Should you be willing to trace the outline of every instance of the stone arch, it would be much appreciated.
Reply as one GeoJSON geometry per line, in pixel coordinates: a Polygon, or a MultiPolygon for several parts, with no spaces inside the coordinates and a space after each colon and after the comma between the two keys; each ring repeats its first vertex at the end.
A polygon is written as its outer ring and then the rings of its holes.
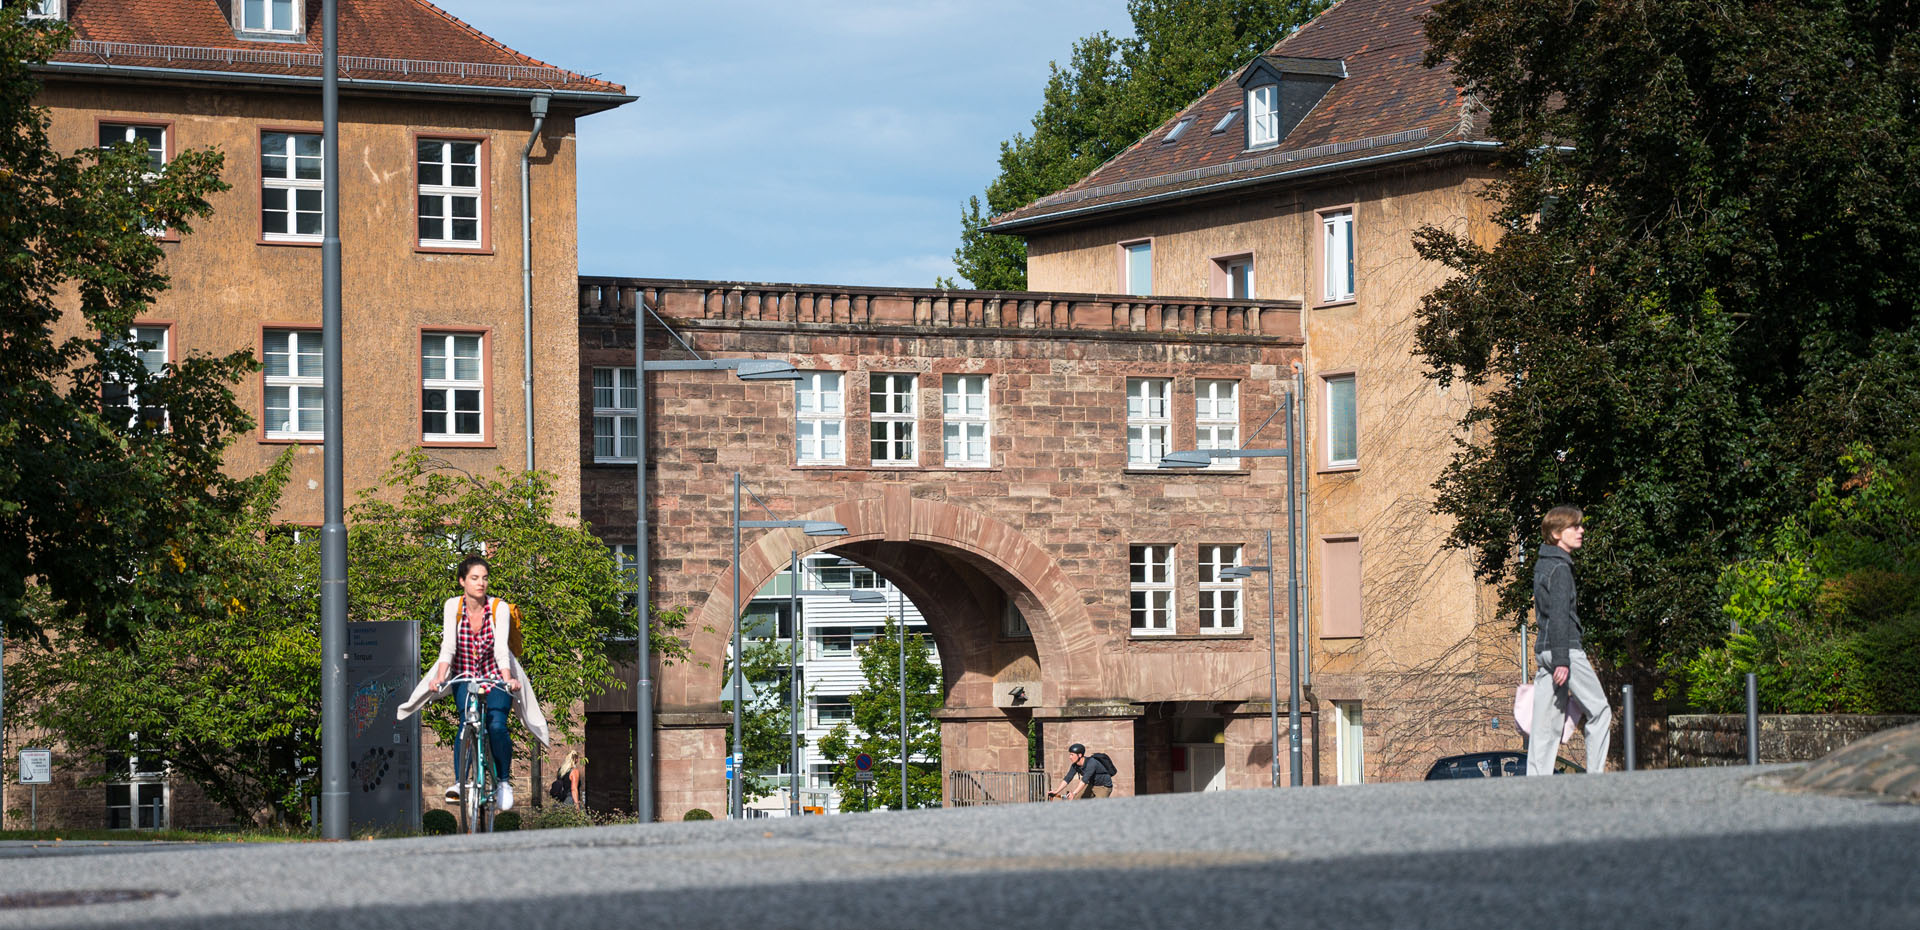
{"type": "MultiPolygon", "coordinates": [[[[903,486],[887,488],[883,497],[841,502],[798,515],[798,519],[835,521],[849,528],[846,537],[808,537],[796,529],[768,531],[754,540],[743,540],[739,569],[741,598],[745,600],[788,565],[791,550],[803,556],[831,550],[882,571],[911,597],[926,616],[943,656],[952,655],[957,643],[952,625],[939,622],[941,608],[929,598],[933,593],[912,570],[916,546],[954,554],[997,584],[1023,609],[1044,678],[1040,706],[1061,706],[1068,697],[1091,692],[1100,675],[1092,621],[1078,590],[1044,548],[1010,525],[966,508],[944,502],[911,498],[903,486]],[[890,559],[882,550],[890,544],[899,544],[906,556],[890,559]]],[[[738,609],[733,602],[732,580],[722,574],[687,624],[695,662],[706,662],[684,675],[684,701],[710,704],[722,685],[724,656],[738,609]]]]}

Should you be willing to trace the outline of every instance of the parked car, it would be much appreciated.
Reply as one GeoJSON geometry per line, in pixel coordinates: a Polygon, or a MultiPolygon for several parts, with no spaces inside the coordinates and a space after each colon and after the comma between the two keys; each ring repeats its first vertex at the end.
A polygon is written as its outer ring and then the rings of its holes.
{"type": "MultiPolygon", "coordinates": [[[[1444,757],[1435,761],[1425,776],[1425,780],[1444,780],[1466,778],[1521,776],[1526,775],[1526,753],[1517,751],[1488,751],[1444,757]]],[[[1556,758],[1555,773],[1584,773],[1584,767],[1564,758],[1556,758]]]]}

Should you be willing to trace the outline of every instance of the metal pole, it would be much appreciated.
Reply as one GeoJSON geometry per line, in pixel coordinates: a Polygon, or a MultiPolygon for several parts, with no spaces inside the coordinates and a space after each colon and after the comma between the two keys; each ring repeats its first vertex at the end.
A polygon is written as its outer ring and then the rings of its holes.
{"type": "MultiPolygon", "coordinates": [[[[1298,602],[1300,588],[1298,534],[1294,531],[1298,514],[1297,507],[1289,506],[1289,664],[1290,678],[1289,719],[1290,785],[1297,787],[1302,785],[1302,738],[1300,713],[1301,695],[1301,674],[1298,602]]],[[[1296,436],[1292,412],[1289,408],[1287,417],[1288,497],[1291,502],[1295,495],[1295,478],[1292,466],[1296,454],[1296,436]]],[[[1294,399],[1288,395],[1284,401],[1290,409],[1294,399]]],[[[1268,558],[1270,585],[1272,559],[1270,553],[1268,558]]]]}
{"type": "Polygon", "coordinates": [[[732,661],[733,665],[732,692],[732,741],[730,762],[729,807],[730,818],[742,819],[743,746],[743,651],[740,621],[740,498],[742,478],[737,470],[733,477],[732,525],[732,661]]]}
{"type": "MultiPolygon", "coordinates": [[[[1309,488],[1306,478],[1307,460],[1297,454],[1294,442],[1307,443],[1306,417],[1307,405],[1300,399],[1305,397],[1304,372],[1297,361],[1294,365],[1294,389],[1287,402],[1291,409],[1288,418],[1290,427],[1298,426],[1288,439],[1288,463],[1290,476],[1298,476],[1297,488],[1291,495],[1296,527],[1294,535],[1298,537],[1299,552],[1308,553],[1310,511],[1308,505],[1309,488]]],[[[1302,627],[1297,644],[1301,654],[1301,672],[1305,687],[1312,686],[1311,634],[1305,627],[1311,615],[1311,585],[1301,584],[1297,600],[1302,627]]]]}
{"type": "Polygon", "coordinates": [[[1622,686],[1623,719],[1622,724],[1623,733],[1624,767],[1625,771],[1634,771],[1636,767],[1636,744],[1634,690],[1631,684],[1622,686]]]}
{"type": "Polygon", "coordinates": [[[324,521],[321,536],[322,574],[321,598],[322,704],[321,796],[325,838],[346,840],[349,829],[346,654],[347,638],[347,539],[343,516],[341,275],[338,89],[337,0],[323,0],[323,212],[322,284],[324,521]]]}
{"type": "Polygon", "coordinates": [[[1747,759],[1748,765],[1759,765],[1758,733],[1759,725],[1757,699],[1757,684],[1755,674],[1749,673],[1745,675],[1746,695],[1747,759]]]}
{"type": "Polygon", "coordinates": [[[1269,641],[1269,687],[1271,760],[1270,787],[1280,787],[1280,740],[1277,685],[1276,616],[1274,603],[1275,591],[1271,531],[1267,530],[1265,540],[1265,564],[1269,567],[1265,574],[1268,580],[1267,593],[1269,641]]]}
{"type": "Polygon", "coordinates": [[[900,703],[899,707],[901,758],[901,811],[908,809],[908,758],[909,750],[907,720],[907,693],[905,640],[906,636],[904,612],[904,590],[895,584],[897,596],[896,603],[898,630],[899,681],[900,703]]]}
{"type": "Polygon", "coordinates": [[[649,534],[646,483],[646,469],[648,456],[646,383],[645,378],[645,297],[637,292],[635,309],[636,459],[636,488],[635,569],[637,577],[636,660],[636,718],[634,770],[636,818],[642,823],[652,822],[655,818],[653,765],[654,747],[654,712],[651,681],[649,534]]]}
{"type": "Polygon", "coordinates": [[[800,770],[799,738],[801,697],[799,675],[799,650],[800,629],[799,595],[801,575],[797,549],[790,549],[789,697],[790,701],[789,716],[790,733],[789,814],[794,817],[800,816],[800,801],[798,793],[798,781],[800,770]]]}

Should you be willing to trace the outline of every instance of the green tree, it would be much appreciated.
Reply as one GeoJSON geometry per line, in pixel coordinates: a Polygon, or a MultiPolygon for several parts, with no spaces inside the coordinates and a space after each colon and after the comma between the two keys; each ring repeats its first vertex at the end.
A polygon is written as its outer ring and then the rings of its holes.
{"type": "Polygon", "coordinates": [[[33,103],[41,87],[29,68],[66,46],[72,31],[64,24],[22,19],[33,4],[13,3],[0,10],[0,264],[0,629],[13,638],[37,634],[48,621],[89,637],[121,637],[174,600],[192,596],[195,580],[168,574],[175,590],[121,582],[157,553],[181,547],[183,527],[220,524],[246,506],[252,483],[221,471],[223,449],[252,424],[230,387],[254,367],[250,353],[182,358],[150,372],[129,343],[130,326],[168,286],[157,229],[190,235],[193,221],[211,213],[206,197],[227,187],[220,179],[222,157],[212,150],[183,150],[158,172],[133,145],[62,155],[48,144],[48,112],[33,103]],[[75,335],[59,336],[62,320],[75,335]]]}
{"type": "MultiPolygon", "coordinates": [[[[769,796],[778,789],[777,770],[790,761],[792,708],[787,646],[784,642],[762,639],[745,642],[746,715],[742,718],[742,740],[745,746],[743,796],[749,801],[769,796]]],[[[720,702],[725,712],[732,714],[731,692],[720,702]]],[[[732,663],[730,658],[725,667],[724,682],[732,682],[732,663]]],[[[727,733],[729,752],[733,749],[731,728],[727,733]]],[[[803,747],[807,743],[803,734],[799,741],[803,747]]]]}
{"type": "Polygon", "coordinates": [[[978,289],[1020,290],[1026,287],[1026,248],[1023,240],[985,231],[990,219],[1076,183],[1326,7],[1326,0],[1129,0],[1134,35],[1119,39],[1103,31],[1076,41],[1066,67],[1054,62],[1030,134],[1017,134],[1000,146],[1000,174],[988,185],[984,199],[972,196],[961,215],[961,244],[953,256],[958,273],[978,289]]]}
{"type": "MultiPolygon", "coordinates": [[[[858,647],[858,660],[867,684],[850,698],[852,721],[837,726],[820,741],[821,755],[833,765],[832,781],[841,796],[840,810],[850,812],[899,807],[900,797],[900,656],[902,627],[889,616],[883,634],[858,647]],[[874,759],[874,782],[865,785],[857,781],[854,758],[863,752],[874,759]]],[[[940,727],[934,716],[942,706],[941,673],[932,660],[932,651],[924,635],[908,635],[905,641],[908,763],[909,774],[908,801],[910,807],[937,807],[941,802],[940,727]]]]}
{"type": "MultiPolygon", "coordinates": [[[[39,618],[54,635],[28,644],[9,666],[9,692],[24,710],[24,724],[50,734],[102,773],[108,754],[135,749],[161,757],[243,823],[265,810],[280,822],[304,822],[317,768],[320,737],[319,564],[317,540],[278,530],[270,522],[289,468],[287,455],[258,481],[243,513],[222,521],[205,520],[179,529],[180,544],[145,562],[125,583],[156,611],[119,640],[97,644],[83,635],[83,619],[56,611],[39,618]]],[[[442,601],[455,591],[451,570],[469,547],[486,540],[492,564],[493,591],[523,607],[524,662],[560,740],[573,728],[572,704],[615,683],[611,665],[631,620],[621,605],[628,583],[589,528],[554,521],[547,477],[538,473],[487,480],[440,468],[412,451],[397,457],[384,496],[367,493],[353,509],[349,539],[349,606],[352,619],[413,621],[421,624],[424,670],[438,652],[442,601]]],[[[686,656],[678,613],[654,616],[656,648],[670,660],[686,656]]],[[[443,741],[451,741],[454,709],[444,700],[424,712],[443,741]]]]}
{"type": "Polygon", "coordinates": [[[1890,459],[1859,445],[1841,459],[1846,479],[1823,478],[1808,509],[1784,521],[1758,553],[1721,573],[1722,615],[1731,632],[1724,644],[1701,650],[1686,666],[1687,699],[1695,706],[1719,712],[1733,712],[1744,704],[1744,675],[1753,673],[1766,712],[1920,713],[1920,444],[1909,438],[1890,459]]]}
{"type": "Polygon", "coordinates": [[[1890,2],[1722,5],[1692,0],[1647,5],[1610,0],[1552,11],[1520,0],[1443,0],[1428,21],[1429,65],[1451,67],[1505,151],[1502,178],[1490,188],[1503,236],[1491,245],[1435,228],[1417,235],[1420,253],[1455,272],[1420,308],[1418,344],[1436,381],[1464,380],[1476,389],[1466,441],[1437,481],[1439,510],[1455,519],[1451,542],[1472,552],[1479,575],[1501,584],[1503,612],[1517,622],[1525,617],[1539,514],[1558,502],[1586,504],[1593,526],[1581,565],[1581,613],[1595,654],[1638,680],[1658,681],[1722,636],[1720,570],[1763,542],[1833,469],[1835,443],[1881,440],[1906,430],[1920,408],[1910,375],[1870,364],[1878,345],[1910,338],[1920,273],[1920,189],[1909,156],[1920,147],[1911,101],[1920,82],[1920,43],[1907,8],[1890,2]],[[1880,418],[1837,414],[1856,397],[1872,398],[1880,418]]]}

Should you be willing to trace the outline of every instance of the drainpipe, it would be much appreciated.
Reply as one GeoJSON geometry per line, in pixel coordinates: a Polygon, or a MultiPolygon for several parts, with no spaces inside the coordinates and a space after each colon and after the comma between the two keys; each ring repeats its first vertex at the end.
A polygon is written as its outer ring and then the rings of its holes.
{"type": "Polygon", "coordinates": [[[529,166],[531,150],[541,134],[548,109],[549,95],[541,94],[532,98],[530,105],[533,127],[521,154],[519,169],[521,217],[521,244],[523,287],[523,331],[524,349],[523,372],[523,404],[525,423],[526,470],[531,471],[535,468],[533,389],[533,341],[531,243],[529,187],[529,166]]]}
{"type": "MultiPolygon", "coordinates": [[[[1310,497],[1308,485],[1310,455],[1294,455],[1289,462],[1289,467],[1297,469],[1299,476],[1293,508],[1299,515],[1298,529],[1299,547],[1303,560],[1310,563],[1309,501],[1310,497]]],[[[1298,593],[1299,629],[1300,639],[1289,647],[1299,649],[1304,686],[1310,693],[1312,686],[1312,664],[1310,651],[1311,633],[1309,619],[1311,585],[1303,569],[1298,593]]],[[[1304,369],[1298,361],[1292,365],[1294,378],[1294,395],[1298,400],[1292,413],[1298,420],[1297,442],[1302,448],[1308,444],[1307,433],[1309,403],[1305,390],[1304,369]]]]}

